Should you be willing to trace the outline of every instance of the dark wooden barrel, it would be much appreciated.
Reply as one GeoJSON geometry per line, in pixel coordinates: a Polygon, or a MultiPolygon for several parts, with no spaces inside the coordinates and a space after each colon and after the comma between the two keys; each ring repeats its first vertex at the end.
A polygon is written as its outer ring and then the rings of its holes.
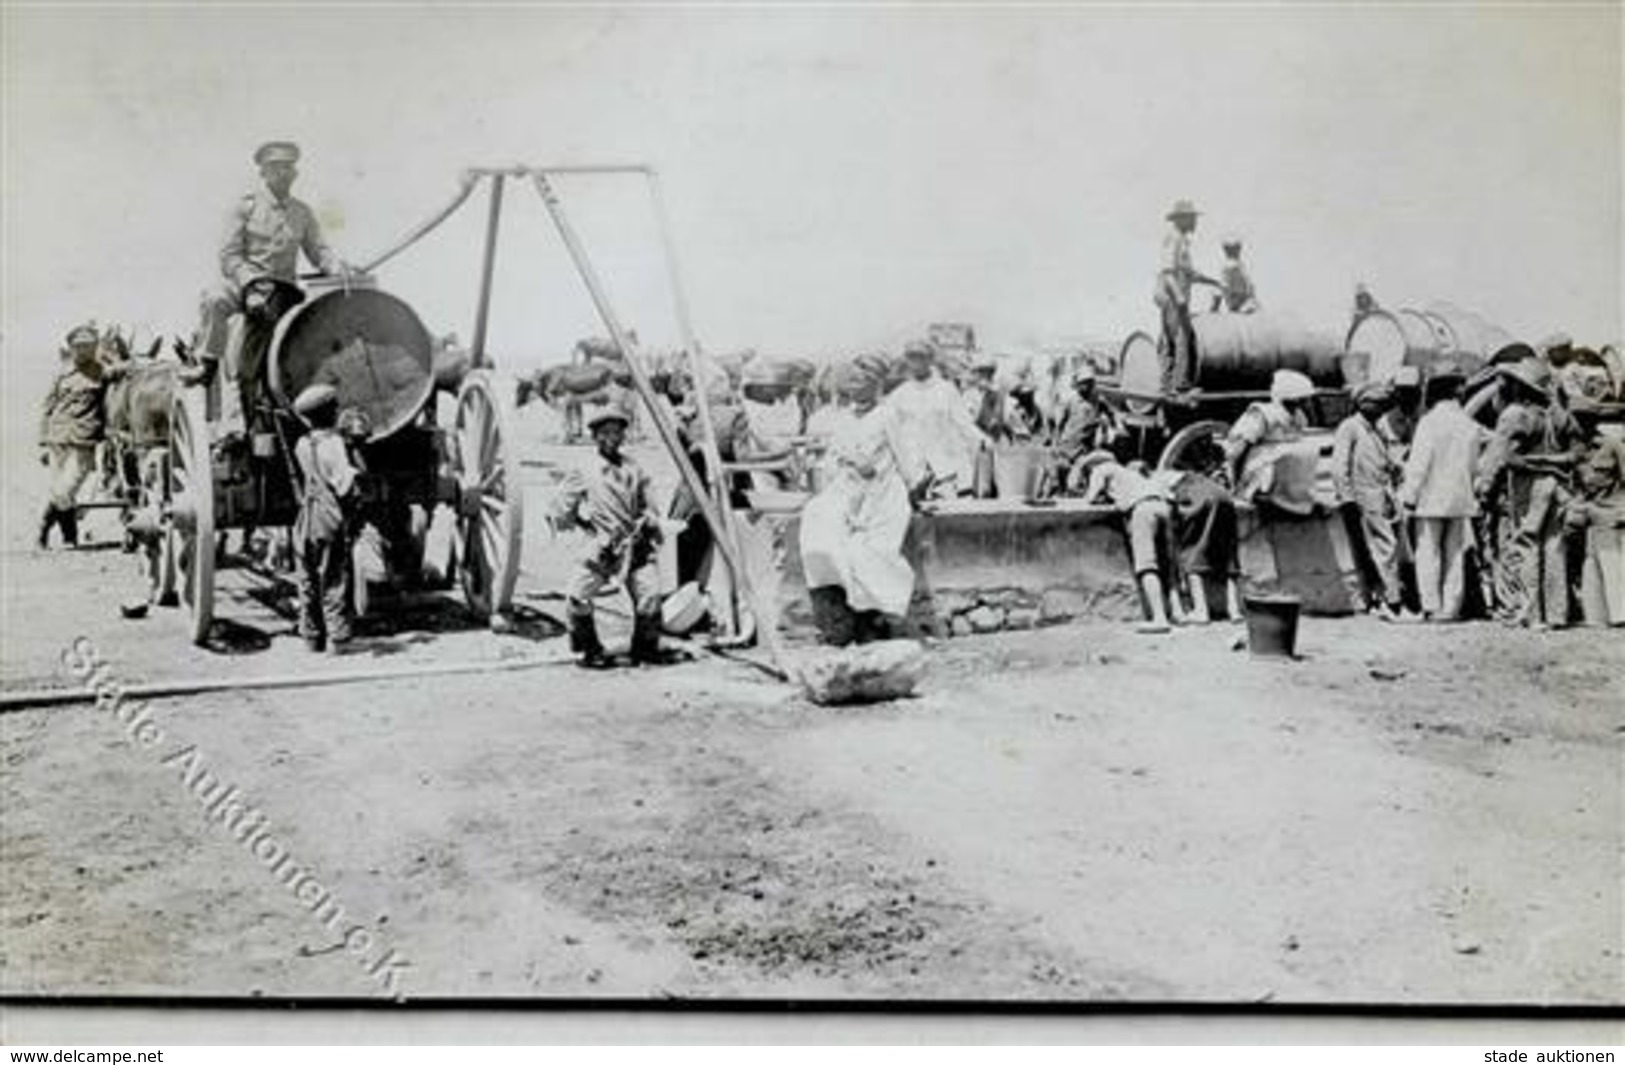
{"type": "Polygon", "coordinates": [[[432,340],[427,330],[406,302],[374,288],[329,291],[297,307],[279,321],[270,351],[269,382],[274,397],[289,406],[301,390],[316,382],[332,384],[337,390],[340,407],[357,407],[367,414],[373,430],[371,440],[385,439],[412,421],[426,405],[435,387],[432,340]]]}
{"type": "Polygon", "coordinates": [[[1226,392],[1267,389],[1276,370],[1300,371],[1321,387],[1337,387],[1343,384],[1341,361],[1342,349],[1334,335],[1305,327],[1293,317],[1277,312],[1261,312],[1253,314],[1212,314],[1193,317],[1197,356],[1197,384],[1203,391],[1226,392]]]}

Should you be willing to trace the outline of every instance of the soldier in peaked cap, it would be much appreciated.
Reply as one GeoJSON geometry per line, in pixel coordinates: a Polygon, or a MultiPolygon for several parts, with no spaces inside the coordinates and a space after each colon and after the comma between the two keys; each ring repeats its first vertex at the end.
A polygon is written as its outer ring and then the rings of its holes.
{"type": "MultiPolygon", "coordinates": [[[[239,355],[228,351],[228,322],[232,314],[243,313],[265,328],[303,299],[296,280],[300,253],[325,273],[348,277],[351,271],[327,243],[313,210],[291,194],[301,152],[293,142],[274,141],[263,144],[253,154],[262,184],[240,197],[228,214],[219,249],[220,283],[202,294],[198,364],[182,373],[184,384],[212,383],[221,359],[239,355]]],[[[240,369],[244,382],[244,398],[251,403],[257,394],[259,366],[245,365],[240,369]]],[[[240,368],[228,365],[235,376],[240,368]]]]}
{"type": "Polygon", "coordinates": [[[591,461],[569,474],[561,489],[553,517],[556,527],[582,529],[587,535],[566,592],[571,647],[582,667],[600,669],[613,665],[597,634],[592,602],[607,585],[623,583],[632,602],[634,618],[630,654],[634,664],[659,664],[669,659],[660,649],[660,594],[655,552],[664,535],[655,505],[649,476],[623,449],[631,414],[623,401],[614,401],[595,411],[587,421],[597,451],[591,461]]]}
{"type": "Polygon", "coordinates": [[[1161,387],[1165,395],[1186,391],[1195,384],[1195,339],[1190,314],[1190,297],[1192,284],[1205,284],[1221,288],[1220,283],[1198,272],[1191,263],[1190,244],[1199,214],[1191,200],[1177,200],[1165,217],[1171,225],[1164,237],[1161,262],[1154,297],[1162,318],[1162,333],[1159,351],[1162,373],[1161,387]]]}
{"type": "Polygon", "coordinates": [[[105,437],[104,396],[108,376],[99,357],[100,333],[88,324],[74,327],[65,337],[64,352],[69,361],[56,376],[43,402],[39,433],[40,461],[51,470],[50,495],[37,532],[37,547],[46,549],[52,528],[60,528],[63,545],[76,546],[78,537],[76,500],[83,483],[94,469],[96,447],[105,437]]]}

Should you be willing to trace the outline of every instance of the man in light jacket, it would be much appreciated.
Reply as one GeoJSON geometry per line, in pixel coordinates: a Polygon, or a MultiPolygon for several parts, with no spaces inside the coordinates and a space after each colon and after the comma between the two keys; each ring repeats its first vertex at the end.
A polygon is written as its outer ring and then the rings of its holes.
{"type": "Polygon", "coordinates": [[[1403,588],[1400,577],[1397,533],[1392,499],[1393,459],[1379,429],[1379,421],[1391,402],[1392,391],[1385,382],[1368,382],[1354,391],[1356,410],[1339,425],[1334,436],[1332,475],[1336,497],[1360,566],[1371,611],[1384,620],[1398,620],[1403,612],[1403,588]]]}
{"type": "Polygon", "coordinates": [[[1465,592],[1465,556],[1472,543],[1472,520],[1479,512],[1474,486],[1479,456],[1487,435],[1483,427],[1466,414],[1459,401],[1465,375],[1454,364],[1442,363],[1430,375],[1428,394],[1431,405],[1418,424],[1405,467],[1399,502],[1416,517],[1416,566],[1418,589],[1425,620],[1459,620],[1465,592]]]}

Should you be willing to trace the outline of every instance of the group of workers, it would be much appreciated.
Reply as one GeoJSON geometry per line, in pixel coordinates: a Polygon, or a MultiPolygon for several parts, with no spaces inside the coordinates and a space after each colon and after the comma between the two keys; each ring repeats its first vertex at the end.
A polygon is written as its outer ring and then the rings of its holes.
{"type": "Polygon", "coordinates": [[[1333,464],[1335,490],[1369,587],[1370,608],[1381,616],[1404,619],[1416,616],[1406,605],[1414,601],[1423,620],[1453,621],[1473,612],[1486,612],[1516,625],[1561,628],[1584,616],[1625,625],[1625,437],[1619,424],[1577,415],[1578,403],[1561,382],[1562,344],[1547,342],[1540,353],[1524,342],[1507,345],[1480,371],[1470,376],[1453,361],[1438,362],[1425,375],[1407,366],[1391,381],[1365,383],[1354,391],[1356,410],[1336,430],[1333,464]],[[1408,562],[1414,566],[1414,592],[1403,579],[1408,562]],[[1587,612],[1581,598],[1589,588],[1597,601],[1587,612]]]}
{"type": "MultiPolygon", "coordinates": [[[[982,494],[973,471],[995,444],[1003,418],[991,423],[972,414],[993,392],[980,363],[962,387],[939,369],[936,348],[918,341],[904,348],[905,378],[889,388],[885,360],[865,357],[840,365],[834,374],[836,399],[823,420],[828,429],[821,488],[802,509],[800,546],[803,568],[821,630],[835,643],[881,637],[902,630],[916,580],[902,550],[912,511],[928,502],[982,494]]],[[[1050,462],[1040,475],[1053,486],[1050,493],[1113,506],[1124,515],[1135,572],[1147,605],[1145,631],[1167,632],[1171,619],[1203,623],[1210,617],[1205,583],[1212,577],[1224,582],[1233,602],[1237,572],[1235,509],[1228,493],[1215,479],[1193,471],[1149,471],[1142,462],[1121,462],[1110,448],[1121,436],[1117,416],[1100,394],[1094,367],[1081,363],[1072,371],[1072,394],[1043,421],[1050,462]],[[1188,608],[1178,593],[1189,590],[1188,608]]]]}
{"type": "MultiPolygon", "coordinates": [[[[1209,471],[1154,471],[1113,451],[1124,435],[1119,416],[1100,394],[1095,366],[1085,358],[1065,363],[1063,395],[1041,403],[1029,369],[1012,385],[997,384],[998,363],[985,357],[949,374],[932,342],[915,342],[895,362],[878,354],[841,363],[827,378],[828,404],[813,412],[810,371],[791,388],[733,373],[707,387],[715,441],[723,463],[784,458],[808,433],[823,439],[817,492],[802,514],[801,553],[816,612],[836,620],[835,641],[882,636],[899,628],[915,582],[901,549],[912,511],[929,501],[990,494],[991,451],[998,442],[1041,443],[1049,459],[1030,495],[1069,495],[1115,507],[1123,514],[1150,631],[1208,618],[1206,581],[1220,579],[1236,617],[1236,502],[1265,497],[1285,506],[1303,487],[1289,463],[1248,460],[1303,436],[1314,387],[1301,373],[1277,371],[1267,399],[1248,408],[1223,440],[1221,462],[1209,471]]],[[[1432,366],[1425,381],[1414,366],[1353,390],[1355,410],[1336,430],[1333,458],[1335,492],[1366,579],[1362,596],[1380,617],[1449,619],[1462,616],[1469,593],[1469,558],[1477,558],[1485,606],[1514,621],[1562,626],[1572,618],[1578,563],[1599,558],[1613,619],[1625,620],[1619,543],[1625,519],[1625,445],[1602,430],[1585,439],[1552,376],[1562,360],[1519,345],[1497,355],[1493,407],[1463,408],[1466,377],[1450,364],[1432,366]]],[[[692,577],[714,545],[685,485],[664,518],[656,509],[647,473],[625,451],[633,405],[622,398],[597,407],[588,422],[595,458],[568,479],[551,516],[557,526],[583,529],[587,542],[567,593],[571,644],[586,666],[611,664],[594,627],[592,600],[608,583],[624,583],[634,604],[633,662],[662,662],[655,550],[668,532],[677,535],[680,577],[692,577]]],[[[182,384],[214,386],[221,365],[242,389],[241,418],[252,417],[252,386],[264,373],[233,321],[270,325],[302,298],[295,271],[301,254],[326,273],[348,278],[355,272],[327,245],[313,211],[291,195],[300,149],[274,141],[253,153],[262,182],[233,206],[219,252],[221,282],[205,293],[192,363],[179,375],[182,384]]],[[[301,633],[313,648],[340,648],[349,640],[353,579],[349,548],[365,435],[326,384],[308,388],[293,404],[309,428],[295,447],[302,502],[293,544],[301,578],[301,633]]],[[[67,337],[63,367],[46,400],[40,438],[53,483],[38,537],[43,548],[53,527],[76,539],[75,496],[94,466],[109,375],[94,327],[76,327],[67,337]]],[[[1217,279],[1195,270],[1190,249],[1199,214],[1188,200],[1173,205],[1157,283],[1164,395],[1177,396],[1195,382],[1192,287],[1215,287],[1214,309],[1246,315],[1259,309],[1237,236],[1223,238],[1226,265],[1217,279]]],[[[692,385],[673,374],[660,388],[686,434],[693,463],[705,477],[692,385]]]]}

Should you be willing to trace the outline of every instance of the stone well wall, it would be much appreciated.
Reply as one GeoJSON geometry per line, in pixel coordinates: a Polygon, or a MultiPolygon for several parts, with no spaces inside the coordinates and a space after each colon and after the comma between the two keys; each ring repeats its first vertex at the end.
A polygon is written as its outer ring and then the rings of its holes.
{"type": "MultiPolygon", "coordinates": [[[[933,513],[915,515],[904,548],[917,576],[909,621],[922,631],[942,636],[1033,627],[1085,616],[1131,620],[1139,618],[1140,608],[1120,519],[1110,507],[1087,506],[1065,499],[1043,508],[994,500],[945,503],[933,513]]],[[[812,618],[799,556],[799,517],[792,515],[766,515],[749,525],[758,556],[771,541],[779,579],[773,598],[781,609],[781,626],[794,633],[811,631],[812,618]]]]}
{"type": "MultiPolygon", "coordinates": [[[[1049,507],[981,499],[955,502],[913,519],[904,550],[917,576],[909,621],[920,632],[943,636],[1023,629],[1085,617],[1132,622],[1143,616],[1121,519],[1112,508],[1059,500],[1049,507]]],[[[1306,614],[1349,614],[1358,583],[1345,534],[1336,513],[1321,510],[1307,517],[1265,515],[1245,507],[1239,512],[1243,590],[1293,594],[1303,599],[1306,614]]],[[[799,554],[799,516],[792,514],[755,515],[742,523],[743,547],[766,598],[780,609],[780,629],[796,637],[813,635],[814,626],[799,554]]],[[[1225,605],[1222,583],[1207,588],[1213,616],[1223,616],[1225,605]]]]}

